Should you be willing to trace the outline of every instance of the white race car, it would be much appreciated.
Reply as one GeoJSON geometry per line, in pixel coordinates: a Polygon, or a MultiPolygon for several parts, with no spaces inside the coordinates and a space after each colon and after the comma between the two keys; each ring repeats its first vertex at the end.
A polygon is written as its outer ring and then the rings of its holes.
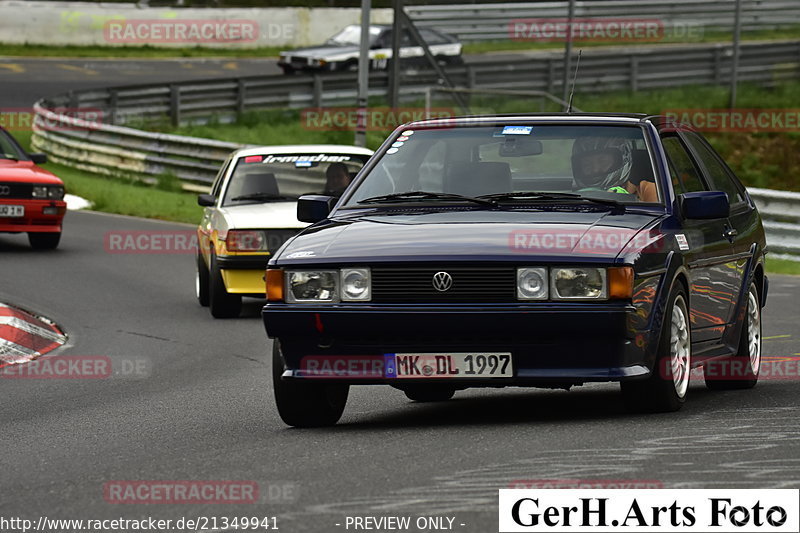
{"type": "Polygon", "coordinates": [[[210,307],[212,315],[217,318],[235,317],[239,315],[243,296],[265,298],[265,271],[269,256],[307,224],[297,220],[296,199],[305,194],[339,196],[374,152],[368,149],[343,145],[293,145],[246,148],[232,153],[221,167],[209,193],[198,196],[198,203],[205,208],[198,232],[196,295],[201,305],[210,307]]]}
{"type": "MultiPolygon", "coordinates": [[[[325,72],[357,70],[360,46],[361,27],[357,25],[349,25],[321,45],[281,52],[278,64],[286,75],[298,72],[325,72]]],[[[429,28],[422,28],[419,33],[440,65],[463,65],[462,45],[455,37],[429,28]]],[[[370,69],[379,70],[387,70],[392,54],[392,25],[370,25],[370,48],[369,53],[370,69]]],[[[405,31],[401,36],[400,50],[401,64],[412,66],[416,64],[426,65],[423,48],[415,44],[409,32],[405,31]]]]}

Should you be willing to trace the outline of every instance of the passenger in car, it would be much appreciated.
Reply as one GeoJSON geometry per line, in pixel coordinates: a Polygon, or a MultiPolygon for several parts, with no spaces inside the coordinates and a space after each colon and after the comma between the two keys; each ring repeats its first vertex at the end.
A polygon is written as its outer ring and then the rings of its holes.
{"type": "Polygon", "coordinates": [[[339,162],[335,162],[330,164],[326,170],[326,184],[323,194],[329,196],[341,196],[350,183],[352,179],[347,167],[344,163],[339,162]]]}

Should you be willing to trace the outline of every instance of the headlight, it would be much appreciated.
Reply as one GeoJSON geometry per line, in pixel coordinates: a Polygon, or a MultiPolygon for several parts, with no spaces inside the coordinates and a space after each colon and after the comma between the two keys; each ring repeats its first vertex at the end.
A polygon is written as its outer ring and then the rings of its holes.
{"type": "Polygon", "coordinates": [[[304,302],[330,302],[338,300],[337,281],[340,272],[335,271],[287,271],[286,276],[287,292],[286,290],[287,302],[291,303],[304,302]]]}
{"type": "Polygon", "coordinates": [[[65,191],[63,186],[34,186],[32,192],[32,197],[37,198],[59,200],[63,199],[65,191]]]}
{"type": "Polygon", "coordinates": [[[548,298],[548,274],[546,268],[517,268],[517,298],[521,300],[543,300],[548,298]]]}
{"type": "Polygon", "coordinates": [[[369,269],[356,268],[341,269],[341,299],[344,301],[369,301],[371,297],[371,286],[370,273],[369,269]]]}
{"type": "Polygon", "coordinates": [[[60,186],[50,186],[48,192],[48,198],[56,200],[62,200],[65,194],[64,187],[60,186]]]}
{"type": "Polygon", "coordinates": [[[259,230],[230,230],[226,237],[226,247],[228,251],[239,252],[249,252],[268,251],[266,232],[259,230]]]}
{"type": "Polygon", "coordinates": [[[581,267],[575,268],[551,268],[551,291],[553,299],[594,299],[598,300],[607,299],[606,272],[605,268],[581,267]]]}

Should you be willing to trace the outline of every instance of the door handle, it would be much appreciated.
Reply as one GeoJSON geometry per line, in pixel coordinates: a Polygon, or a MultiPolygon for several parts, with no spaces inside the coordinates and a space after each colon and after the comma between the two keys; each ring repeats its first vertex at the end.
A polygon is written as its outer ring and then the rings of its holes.
{"type": "Polygon", "coordinates": [[[735,239],[735,238],[738,234],[738,231],[734,228],[726,228],[724,232],[723,231],[723,236],[732,243],[735,239]]]}

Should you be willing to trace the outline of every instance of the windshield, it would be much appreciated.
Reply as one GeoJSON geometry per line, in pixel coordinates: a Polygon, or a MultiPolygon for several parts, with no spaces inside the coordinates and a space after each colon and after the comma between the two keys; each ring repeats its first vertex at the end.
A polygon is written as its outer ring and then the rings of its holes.
{"type": "Polygon", "coordinates": [[[6,159],[15,160],[26,159],[8,134],[4,131],[0,130],[0,159],[6,159]]]}
{"type": "MultiPolygon", "coordinates": [[[[327,44],[336,45],[352,45],[359,46],[361,33],[360,26],[356,25],[351,25],[346,27],[341,31],[328,39],[327,44]]],[[[381,30],[379,27],[370,27],[370,45],[374,44],[380,34],[381,30]]]]}
{"type": "MultiPolygon", "coordinates": [[[[661,198],[641,126],[543,125],[501,125],[497,126],[425,129],[403,132],[345,202],[346,207],[374,204],[376,197],[400,194],[397,202],[415,201],[429,203],[437,201],[436,195],[405,195],[401,194],[415,191],[473,197],[488,197],[509,202],[570,200],[579,201],[583,198],[598,198],[623,203],[658,203],[661,198]],[[535,196],[533,192],[554,194],[535,196]]],[[[443,195],[439,195],[438,201],[455,201],[443,195]]],[[[392,199],[379,198],[383,203],[392,199]]]]}
{"type": "Polygon", "coordinates": [[[293,201],[303,194],[324,194],[332,196],[340,196],[369,157],[365,155],[326,153],[312,154],[277,154],[251,155],[238,158],[226,190],[222,205],[226,206],[284,200],[293,201]]]}

